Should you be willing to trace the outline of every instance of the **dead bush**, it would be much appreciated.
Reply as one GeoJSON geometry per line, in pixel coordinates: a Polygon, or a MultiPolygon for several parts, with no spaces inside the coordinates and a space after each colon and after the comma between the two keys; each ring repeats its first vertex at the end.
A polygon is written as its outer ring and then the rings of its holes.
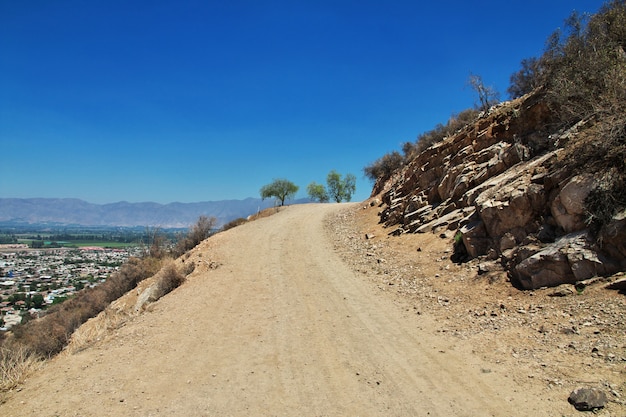
{"type": "Polygon", "coordinates": [[[223,227],[222,225],[221,231],[225,231],[230,229],[241,225],[247,223],[248,220],[244,218],[238,218],[226,223],[223,227]]]}
{"type": "Polygon", "coordinates": [[[386,154],[374,162],[364,168],[363,170],[366,177],[373,181],[377,181],[378,180],[383,181],[387,179],[404,165],[406,159],[398,152],[393,150],[393,152],[386,154]]]}
{"type": "Polygon", "coordinates": [[[170,261],[162,268],[158,275],[158,279],[156,285],[156,290],[154,294],[154,298],[158,299],[169,293],[181,285],[185,281],[185,277],[177,268],[173,261],[170,261]]]}
{"type": "Polygon", "coordinates": [[[24,378],[31,372],[35,371],[39,366],[41,362],[38,357],[21,345],[11,345],[13,346],[0,347],[0,392],[5,392],[14,388],[23,381],[24,378]]]}
{"type": "Polygon", "coordinates": [[[204,240],[211,236],[214,230],[217,220],[215,217],[208,217],[203,215],[199,217],[196,223],[191,228],[185,236],[180,238],[174,247],[171,252],[174,257],[179,257],[195,247],[204,240]]]}

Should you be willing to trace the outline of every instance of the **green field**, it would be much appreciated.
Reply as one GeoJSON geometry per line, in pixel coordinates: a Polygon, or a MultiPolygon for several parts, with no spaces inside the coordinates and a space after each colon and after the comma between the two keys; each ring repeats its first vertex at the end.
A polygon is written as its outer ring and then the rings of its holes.
{"type": "MultiPolygon", "coordinates": [[[[92,241],[80,240],[67,240],[54,242],[44,239],[42,248],[74,248],[89,247],[93,246],[97,247],[117,249],[123,249],[131,247],[135,247],[139,245],[138,243],[134,242],[129,243],[127,242],[101,241],[97,240],[92,241]]],[[[17,243],[26,244],[32,247],[33,239],[18,239],[17,243]]]]}
{"type": "MultiPolygon", "coordinates": [[[[140,246],[144,242],[150,242],[153,237],[154,232],[147,228],[138,228],[100,227],[91,228],[73,227],[43,227],[25,226],[21,227],[16,226],[0,229],[0,244],[25,244],[32,248],[79,248],[89,246],[118,249],[140,246]]],[[[167,241],[174,242],[179,237],[180,229],[168,229],[159,231],[167,241]]]]}
{"type": "MultiPolygon", "coordinates": [[[[93,246],[107,248],[122,249],[130,247],[134,247],[138,245],[137,243],[114,242],[108,241],[90,241],[79,240],[75,241],[71,241],[57,242],[64,247],[74,247],[78,248],[83,247],[89,247],[93,246]]],[[[48,246],[51,242],[45,242],[48,246]]]]}

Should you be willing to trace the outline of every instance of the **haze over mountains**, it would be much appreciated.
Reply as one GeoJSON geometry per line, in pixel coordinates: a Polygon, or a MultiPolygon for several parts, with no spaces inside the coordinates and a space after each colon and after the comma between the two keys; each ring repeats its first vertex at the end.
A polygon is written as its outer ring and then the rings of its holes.
{"type": "MultiPolygon", "coordinates": [[[[191,203],[177,203],[161,204],[153,202],[131,203],[123,201],[109,204],[94,204],[78,199],[65,198],[61,199],[49,198],[0,198],[0,223],[33,224],[75,225],[88,226],[121,226],[125,227],[142,226],[156,226],[166,228],[178,228],[187,227],[195,223],[200,215],[204,215],[216,217],[220,226],[234,219],[251,215],[260,210],[274,206],[276,202],[272,199],[263,200],[256,198],[250,198],[242,200],[233,200],[211,201],[191,203]]],[[[289,201],[289,203],[301,203],[305,200],[289,201]]]]}

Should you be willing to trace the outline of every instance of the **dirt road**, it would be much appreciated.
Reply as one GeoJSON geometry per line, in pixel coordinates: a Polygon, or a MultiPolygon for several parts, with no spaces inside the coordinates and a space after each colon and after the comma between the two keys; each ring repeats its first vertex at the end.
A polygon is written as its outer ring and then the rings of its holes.
{"type": "Polygon", "coordinates": [[[199,265],[184,285],[100,341],[75,354],[63,355],[50,362],[41,373],[32,377],[0,407],[2,416],[427,416],[555,416],[556,410],[536,399],[535,394],[516,387],[511,377],[491,370],[471,353],[471,348],[436,335],[435,324],[426,313],[418,316],[407,312],[374,290],[373,286],[350,269],[335,252],[323,226],[324,216],[346,207],[338,204],[292,206],[273,216],[246,224],[206,240],[185,260],[199,265]]]}

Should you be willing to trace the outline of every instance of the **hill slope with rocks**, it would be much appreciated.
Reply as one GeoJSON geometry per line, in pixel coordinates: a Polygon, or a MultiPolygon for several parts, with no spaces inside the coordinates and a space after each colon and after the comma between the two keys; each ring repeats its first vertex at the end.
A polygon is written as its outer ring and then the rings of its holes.
{"type": "Polygon", "coordinates": [[[390,234],[417,233],[445,234],[455,238],[453,259],[461,262],[473,259],[482,260],[485,268],[506,270],[513,284],[524,289],[573,284],[598,276],[607,277],[626,268],[626,212],[620,211],[598,230],[593,230],[589,221],[588,200],[601,185],[602,175],[577,173],[563,159],[567,153],[567,147],[586,141],[592,147],[593,121],[581,122],[568,129],[551,134],[546,129],[553,115],[543,102],[541,93],[537,92],[495,107],[461,130],[430,147],[412,159],[399,171],[377,183],[372,193],[380,207],[380,221],[388,228],[390,234]]]}
{"type": "Polygon", "coordinates": [[[545,52],[539,57],[523,60],[520,71],[512,75],[509,93],[518,98],[489,108],[484,86],[479,84],[476,89],[483,104],[477,118],[454,132],[447,130],[437,137],[438,142],[424,149],[418,141],[415,152],[405,152],[405,159],[393,166],[384,164],[395,159],[387,156],[365,171],[377,180],[372,195],[380,199],[380,221],[395,235],[406,233],[440,233],[454,236],[454,260],[461,263],[475,258],[483,261],[481,270],[503,269],[515,286],[527,290],[582,282],[595,277],[607,277],[626,268],[626,71],[626,3],[622,0],[612,0],[605,3],[595,15],[587,16],[574,13],[547,39],[545,52]]]}

